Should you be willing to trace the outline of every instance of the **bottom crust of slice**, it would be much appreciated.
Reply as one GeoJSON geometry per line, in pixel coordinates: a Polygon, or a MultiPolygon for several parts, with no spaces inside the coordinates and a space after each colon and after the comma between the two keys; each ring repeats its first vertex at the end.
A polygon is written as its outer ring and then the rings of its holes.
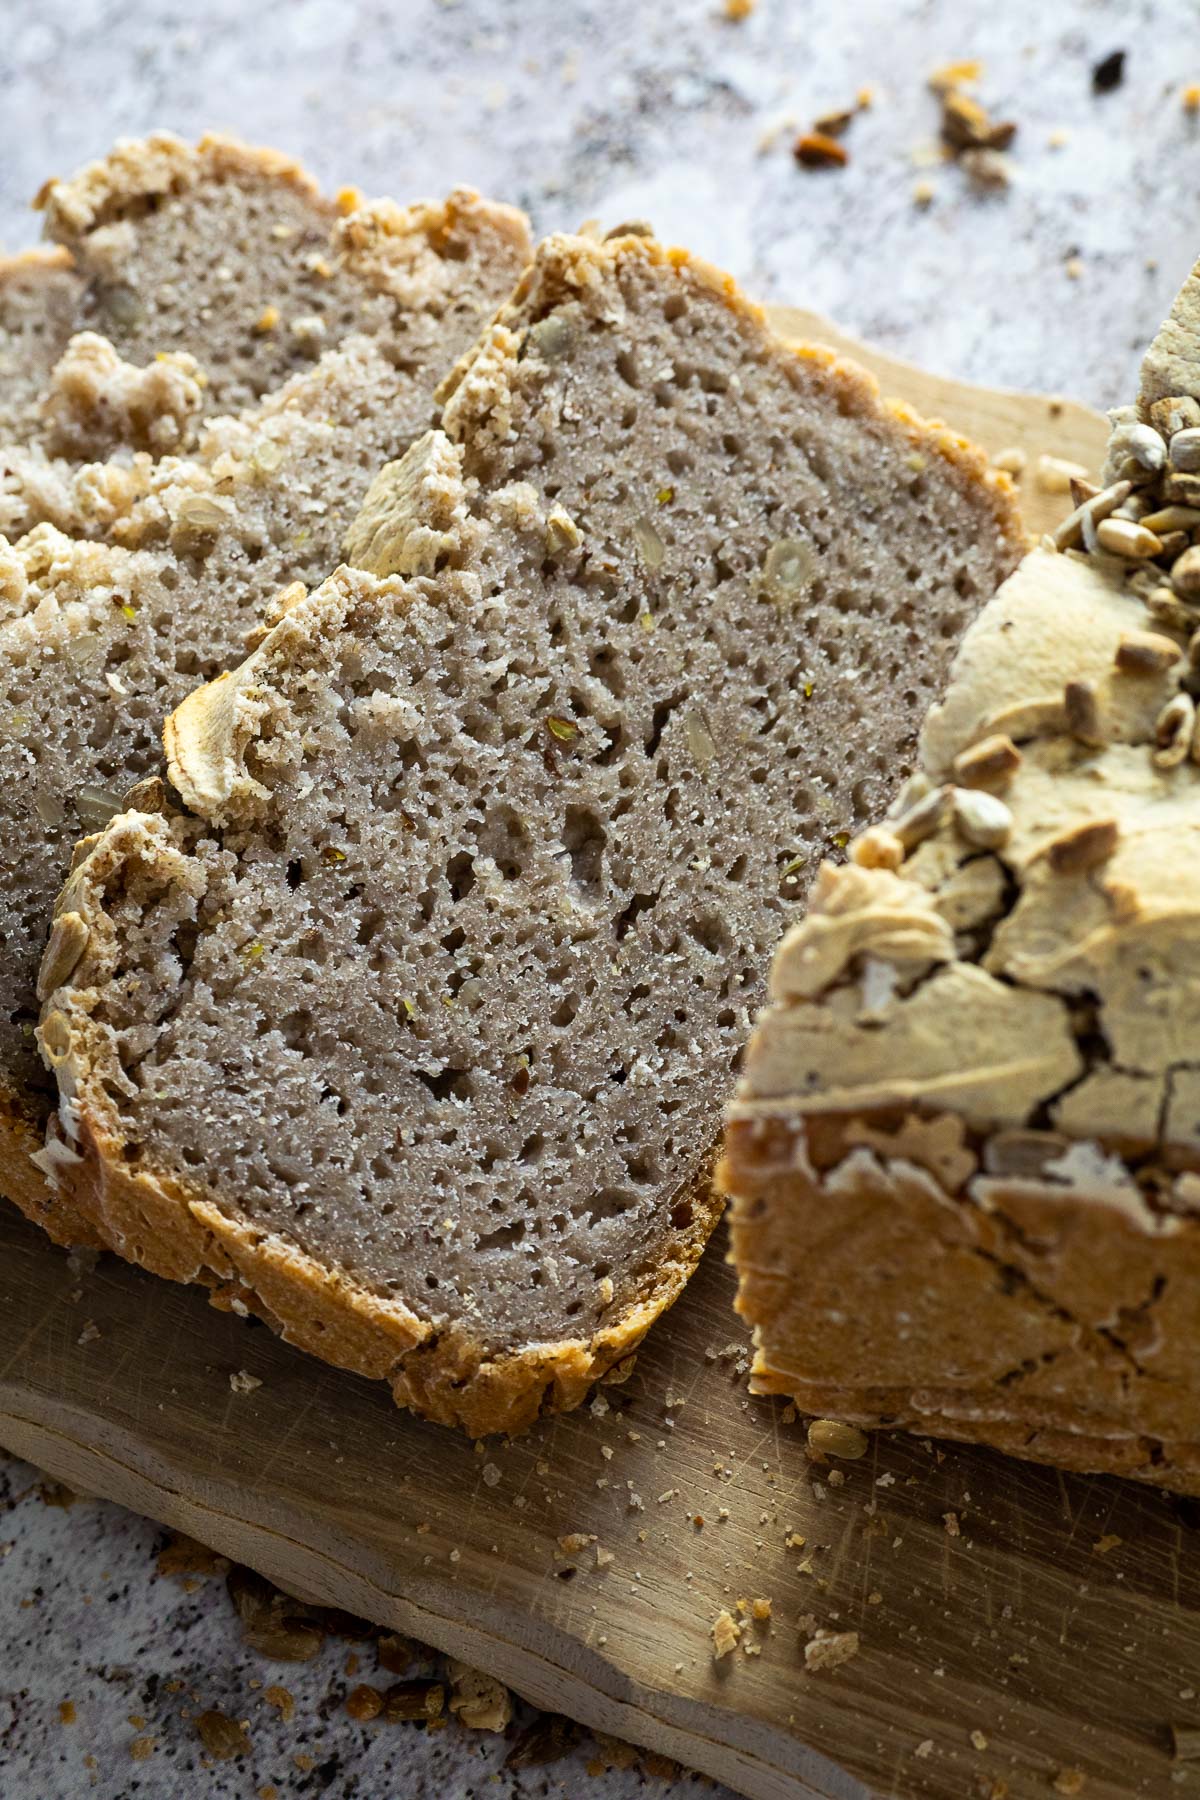
{"type": "Polygon", "coordinates": [[[120,1143],[82,1114],[76,1143],[50,1152],[71,1159],[71,1205],[47,1188],[46,1213],[13,1193],[23,1211],[59,1242],[104,1247],[166,1279],[205,1285],[217,1308],[256,1314],[285,1340],[339,1368],[390,1383],[396,1404],[436,1423],[459,1427],[475,1437],[523,1431],[545,1414],[573,1409],[583,1401],[592,1385],[635,1351],[648,1329],[681,1294],[722,1211],[709,1159],[691,1184],[692,1224],[676,1238],[678,1250],[612,1324],[591,1337],[537,1344],[499,1353],[491,1352],[459,1328],[443,1329],[413,1313],[403,1302],[375,1294],[340,1271],[323,1265],[278,1234],[257,1227],[211,1194],[125,1164],[120,1143]]]}
{"type": "Polygon", "coordinates": [[[1078,1146],[1075,1161],[1055,1174],[1020,1179],[983,1173],[960,1120],[757,1113],[734,1120],[717,1181],[733,1198],[731,1238],[739,1275],[738,1311],[755,1327],[754,1391],[790,1397],[806,1412],[964,1441],[1081,1472],[1121,1474],[1183,1492],[1200,1492],[1200,1212],[1152,1210],[1132,1181],[1120,1183],[1096,1147],[1078,1146]]]}
{"type": "Polygon", "coordinates": [[[68,1195],[44,1175],[35,1159],[43,1150],[43,1130],[21,1102],[0,1084],[0,1194],[15,1204],[28,1219],[46,1232],[55,1243],[66,1248],[102,1248],[103,1236],[68,1195]]]}

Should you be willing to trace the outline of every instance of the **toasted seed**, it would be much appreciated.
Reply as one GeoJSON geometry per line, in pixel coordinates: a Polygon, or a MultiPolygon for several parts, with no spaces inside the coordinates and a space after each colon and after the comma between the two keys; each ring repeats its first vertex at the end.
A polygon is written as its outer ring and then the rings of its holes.
{"type": "Polygon", "coordinates": [[[962,167],[972,181],[982,188],[1005,189],[1010,185],[1012,177],[1012,162],[997,149],[983,146],[966,149],[959,159],[962,167]]]}
{"type": "Polygon", "coordinates": [[[796,161],[806,168],[828,168],[845,166],[849,160],[848,152],[837,140],[818,131],[800,134],[793,146],[793,154],[796,161]]]}
{"type": "Polygon", "coordinates": [[[1107,860],[1115,849],[1119,834],[1118,822],[1112,818],[1085,822],[1070,828],[1050,842],[1046,850],[1048,863],[1053,873],[1065,875],[1083,872],[1107,860]]]}
{"type": "Polygon", "coordinates": [[[1173,563],[1189,546],[1190,539],[1188,532],[1181,530],[1159,533],[1162,543],[1162,560],[1173,563]]]}
{"type": "Polygon", "coordinates": [[[1196,617],[1166,585],[1158,585],[1142,595],[1143,603],[1152,617],[1167,629],[1183,633],[1190,633],[1196,629],[1196,617]]]}
{"type": "Polygon", "coordinates": [[[1161,540],[1153,533],[1140,524],[1125,520],[1109,518],[1100,522],[1096,529],[1097,540],[1102,548],[1117,556],[1130,560],[1145,560],[1161,554],[1162,548],[1161,540]]]}
{"type": "Polygon", "coordinates": [[[823,136],[831,138],[842,137],[854,119],[856,109],[847,108],[834,110],[823,114],[814,120],[814,131],[823,136]]]}
{"type": "Polygon", "coordinates": [[[395,1683],[385,1691],[383,1699],[383,1719],[388,1723],[437,1718],[444,1712],[445,1688],[440,1682],[412,1680],[395,1683]]]}
{"type": "Polygon", "coordinates": [[[1176,593],[1189,600],[1200,599],[1200,546],[1193,546],[1182,553],[1171,566],[1170,575],[1171,583],[1176,593]]]}
{"type": "Polygon", "coordinates": [[[1168,470],[1162,484],[1162,496],[1165,501],[1195,507],[1200,506],[1200,474],[1168,470]]]}
{"type": "Polygon", "coordinates": [[[1200,508],[1177,505],[1166,506],[1145,515],[1141,521],[1145,527],[1161,535],[1177,530],[1190,531],[1200,524],[1200,508]]]}
{"type": "Polygon", "coordinates": [[[966,842],[976,847],[988,849],[998,849],[1008,842],[1012,832],[1013,818],[1009,807],[998,797],[981,789],[963,788],[954,790],[954,820],[957,829],[966,842]]]}
{"type": "Polygon", "coordinates": [[[933,789],[890,824],[890,829],[906,851],[914,849],[938,829],[951,803],[952,788],[944,786],[933,789]]]}
{"type": "Polygon", "coordinates": [[[1073,506],[1078,507],[1086,500],[1094,497],[1102,491],[1101,487],[1096,483],[1073,476],[1069,479],[1068,486],[1073,506]]]}
{"type": "Polygon", "coordinates": [[[855,1426],[828,1419],[820,1419],[810,1422],[807,1431],[807,1442],[809,1447],[826,1455],[831,1455],[844,1460],[857,1460],[864,1456],[869,1446],[869,1440],[865,1433],[855,1426]]]}
{"type": "Polygon", "coordinates": [[[1122,634],[1115,655],[1115,666],[1124,673],[1138,675],[1157,675],[1173,665],[1180,658],[1180,648],[1174,640],[1161,634],[1134,630],[1122,634]]]}
{"type": "Polygon", "coordinates": [[[953,771],[956,782],[962,788],[996,789],[1006,787],[1022,762],[1021,753],[1006,734],[997,734],[984,739],[959,754],[954,760],[953,771]]]}
{"type": "Polygon", "coordinates": [[[1161,769],[1169,769],[1183,762],[1191,750],[1196,722],[1196,705],[1189,695],[1181,692],[1173,697],[1160,712],[1155,726],[1156,748],[1152,756],[1153,765],[1161,769]]]}
{"type": "MultiPolygon", "coordinates": [[[[1132,493],[1131,483],[1123,480],[1095,492],[1075,506],[1074,510],[1061,522],[1052,534],[1055,546],[1059,551],[1077,546],[1083,534],[1084,520],[1089,517],[1096,524],[1113,513],[1132,493]]],[[[1072,483],[1072,493],[1083,484],[1072,483]]]]}
{"type": "Polygon", "coordinates": [[[1180,431],[1200,425],[1200,404],[1190,395],[1163,398],[1153,403],[1149,409],[1149,422],[1165,437],[1170,438],[1180,431]]]}
{"type": "Polygon", "coordinates": [[[1110,435],[1107,448],[1108,466],[1137,481],[1162,470],[1167,462],[1167,449],[1161,434],[1150,426],[1139,422],[1128,422],[1117,426],[1110,435]],[[1130,460],[1135,466],[1133,470],[1128,465],[1130,460]]]}
{"type": "Polygon", "coordinates": [[[882,826],[874,826],[866,829],[849,846],[848,859],[860,867],[897,870],[904,860],[904,846],[892,831],[882,826]]]}
{"type": "Polygon", "coordinates": [[[1200,427],[1193,426],[1174,433],[1170,439],[1169,460],[1173,470],[1189,473],[1200,471],[1200,427]]]}
{"type": "Polygon", "coordinates": [[[1072,679],[1064,685],[1063,695],[1066,729],[1074,737],[1086,745],[1097,746],[1104,742],[1095,687],[1091,682],[1083,679],[1072,679]]]}

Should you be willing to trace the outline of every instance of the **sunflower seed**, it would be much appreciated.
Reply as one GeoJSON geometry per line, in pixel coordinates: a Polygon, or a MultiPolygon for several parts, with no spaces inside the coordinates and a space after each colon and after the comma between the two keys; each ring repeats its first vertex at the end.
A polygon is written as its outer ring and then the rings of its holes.
{"type": "Polygon", "coordinates": [[[1100,547],[1117,556],[1130,560],[1146,560],[1162,553],[1161,539],[1141,525],[1130,521],[1109,518],[1100,522],[1096,529],[1096,537],[1100,547]]]}
{"type": "Polygon", "coordinates": [[[1115,850],[1119,834],[1117,820],[1109,818],[1084,822],[1068,829],[1053,840],[1046,848],[1047,861],[1054,874],[1066,875],[1084,872],[1107,860],[1115,850]]]}
{"type": "MultiPolygon", "coordinates": [[[[1055,547],[1060,551],[1077,546],[1082,537],[1085,519],[1090,518],[1094,524],[1109,516],[1130,496],[1132,489],[1129,481],[1120,481],[1094,493],[1076,506],[1058,526],[1052,534],[1055,547]]],[[[1072,493],[1082,484],[1072,484],[1072,493]]]]}
{"type": "Polygon", "coordinates": [[[1173,470],[1189,473],[1200,471],[1200,427],[1191,427],[1174,433],[1170,442],[1169,459],[1173,470]]]}
{"type": "Polygon", "coordinates": [[[1180,648],[1174,640],[1158,633],[1131,631],[1122,634],[1115,655],[1115,666],[1123,673],[1135,675],[1155,675],[1163,672],[1180,659],[1180,648]]]}
{"type": "Polygon", "coordinates": [[[1157,747],[1152,756],[1153,764],[1162,770],[1178,766],[1190,753],[1196,721],[1196,707],[1190,696],[1179,692],[1161,711],[1156,722],[1155,733],[1157,747]]]}
{"type": "Polygon", "coordinates": [[[1193,546],[1176,559],[1170,570],[1171,583],[1176,593],[1189,600],[1200,599],[1200,546],[1193,546]]]}
{"type": "Polygon", "coordinates": [[[956,828],[967,843],[979,848],[998,849],[1008,842],[1012,832],[1013,818],[1009,807],[996,796],[980,789],[960,788],[953,792],[954,819],[956,828]]]}
{"type": "Polygon", "coordinates": [[[906,851],[911,850],[937,831],[951,803],[952,789],[947,786],[932,789],[890,825],[891,830],[906,851]]]}
{"type": "Polygon", "coordinates": [[[991,789],[1006,787],[1022,761],[1021,753],[1007,735],[997,734],[984,739],[959,754],[954,760],[953,772],[959,787],[970,789],[991,789]]]}
{"type": "Polygon", "coordinates": [[[1064,684],[1063,703],[1067,731],[1079,741],[1091,747],[1100,746],[1104,741],[1100,720],[1095,687],[1091,682],[1083,679],[1073,679],[1064,684]]]}

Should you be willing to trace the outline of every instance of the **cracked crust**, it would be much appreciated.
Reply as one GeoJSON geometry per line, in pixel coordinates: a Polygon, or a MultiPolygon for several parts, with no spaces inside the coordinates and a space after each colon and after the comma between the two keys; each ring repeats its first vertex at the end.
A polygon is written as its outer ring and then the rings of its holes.
{"type": "MultiPolygon", "coordinates": [[[[212,1284],[218,1304],[236,1300],[259,1311],[288,1337],[327,1360],[391,1382],[397,1400],[429,1417],[479,1433],[520,1428],[543,1411],[576,1405],[597,1376],[628,1355],[656,1316],[681,1292],[720,1210],[705,1158],[665,1208],[683,1219],[656,1244],[657,1264],[612,1324],[593,1334],[490,1356],[460,1328],[436,1329],[405,1305],[383,1297],[239,1213],[236,1194],[167,1174],[165,1162],[131,1165],[118,1109],[104,1094],[107,1050],[92,1023],[105,985],[105,933],[113,930],[102,891],[117,861],[129,863],[128,880],[185,884],[190,876],[176,849],[186,825],[128,813],[108,827],[64,891],[44,979],[43,1047],[59,1078],[65,1139],[60,1155],[60,1179],[110,1245],[160,1274],[212,1284]]],[[[418,447],[371,492],[349,551],[380,576],[428,574],[453,541],[486,528],[461,505],[461,455],[451,442],[469,443],[479,471],[511,431],[507,384],[526,339],[562,300],[590,294],[620,254],[675,273],[690,291],[715,295],[741,321],[762,319],[726,278],[685,256],[637,238],[602,246],[562,238],[542,247],[534,270],[497,323],[441,390],[445,430],[418,447]]],[[[313,611],[327,602],[318,594],[284,613],[250,661],[180,707],[166,732],[172,779],[184,801],[221,830],[256,832],[273,803],[260,758],[250,767],[242,753],[270,702],[262,670],[286,640],[301,647],[313,611]]],[[[1020,538],[1009,485],[962,439],[899,408],[886,412],[870,377],[816,348],[793,352],[768,340],[762,355],[778,361],[789,383],[813,382],[838,417],[861,418],[911,473],[907,455],[941,459],[956,490],[971,497],[974,530],[994,537],[994,567],[1010,567],[1020,538]]],[[[561,506],[542,516],[532,485],[509,481],[486,502],[555,552],[578,547],[581,533],[561,506]]],[[[368,577],[343,570],[327,586],[379,593],[368,577]]]]}
{"type": "MultiPolygon", "coordinates": [[[[921,736],[921,771],[885,822],[850,846],[848,866],[822,870],[810,914],[784,937],[730,1116],[719,1182],[732,1199],[732,1255],[739,1272],[738,1309],[755,1327],[754,1388],[860,1423],[921,1429],[1057,1464],[1200,1493],[1200,1396],[1194,1322],[1200,1282],[1200,740],[1192,736],[1195,620],[1152,565],[1128,567],[1096,542],[1094,519],[1061,529],[1090,553],[1034,551],[965,637],[945,699],[932,709],[921,736]]],[[[1179,385],[1196,367],[1194,280],[1145,361],[1142,419],[1157,400],[1179,411],[1179,385]]],[[[1175,498],[1165,445],[1117,414],[1107,479],[1125,479],[1135,446],[1148,465],[1133,472],[1143,517],[1175,498]]],[[[1190,398],[1170,430],[1188,425],[1190,398]]]]}

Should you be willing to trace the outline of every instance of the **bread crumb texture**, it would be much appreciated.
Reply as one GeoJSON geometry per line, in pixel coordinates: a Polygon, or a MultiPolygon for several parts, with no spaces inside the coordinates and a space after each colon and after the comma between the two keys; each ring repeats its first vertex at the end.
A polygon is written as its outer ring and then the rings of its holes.
{"type": "Polygon", "coordinates": [[[57,1075],[62,1113],[42,1165],[105,1241],[156,1270],[233,1292],[306,1349],[390,1382],[399,1402],[480,1436],[577,1402],[682,1289],[717,1213],[709,1182],[713,1121],[758,1000],[768,951],[821,854],[885,802],[905,768],[905,745],[966,624],[1015,559],[1018,537],[1007,481],[958,438],[881,404],[869,379],[820,351],[795,352],[777,342],[724,275],[639,235],[547,241],[496,322],[440,388],[441,424],[378,475],[346,540],[348,567],[278,611],[250,658],[187,697],[166,725],[171,791],[114,817],[84,850],[66,888],[43,978],[42,1046],[57,1075]]]}
{"type": "Polygon", "coordinates": [[[964,637],[946,694],[924,721],[918,770],[880,827],[852,843],[845,864],[820,869],[809,914],[784,935],[732,1109],[721,1181],[732,1194],[740,1309],[756,1328],[755,1388],[858,1423],[890,1422],[993,1444],[1033,1458],[1200,1491],[1200,1399],[1193,1325],[1200,1270],[1200,740],[1196,728],[1200,587],[1191,576],[1200,448],[1200,306],[1195,273],[1145,361],[1139,405],[1116,412],[1101,488],[1074,482],[1075,510],[1010,578],[964,637]]]}
{"type": "MultiPolygon", "coordinates": [[[[71,249],[0,264],[0,372],[19,363],[21,379],[0,382],[0,811],[10,852],[0,913],[5,949],[0,989],[0,1187],[63,1240],[95,1242],[95,1228],[50,1191],[32,1163],[52,1101],[32,1038],[44,917],[69,866],[72,845],[118,812],[131,784],[161,766],[161,720],[197,684],[243,654],[244,642],[330,572],[375,470],[425,429],[445,362],[466,348],[524,266],[530,244],[522,216],[465,191],[405,209],[380,201],[343,214],[285,159],[213,138],[194,148],[162,136],[120,148],[75,183],[57,184],[45,198],[50,222],[71,249]],[[267,353],[246,328],[268,288],[287,307],[312,312],[316,283],[326,319],[321,351],[295,343],[267,353]]],[[[54,939],[60,967],[80,938],[70,921],[54,939]]]]}

